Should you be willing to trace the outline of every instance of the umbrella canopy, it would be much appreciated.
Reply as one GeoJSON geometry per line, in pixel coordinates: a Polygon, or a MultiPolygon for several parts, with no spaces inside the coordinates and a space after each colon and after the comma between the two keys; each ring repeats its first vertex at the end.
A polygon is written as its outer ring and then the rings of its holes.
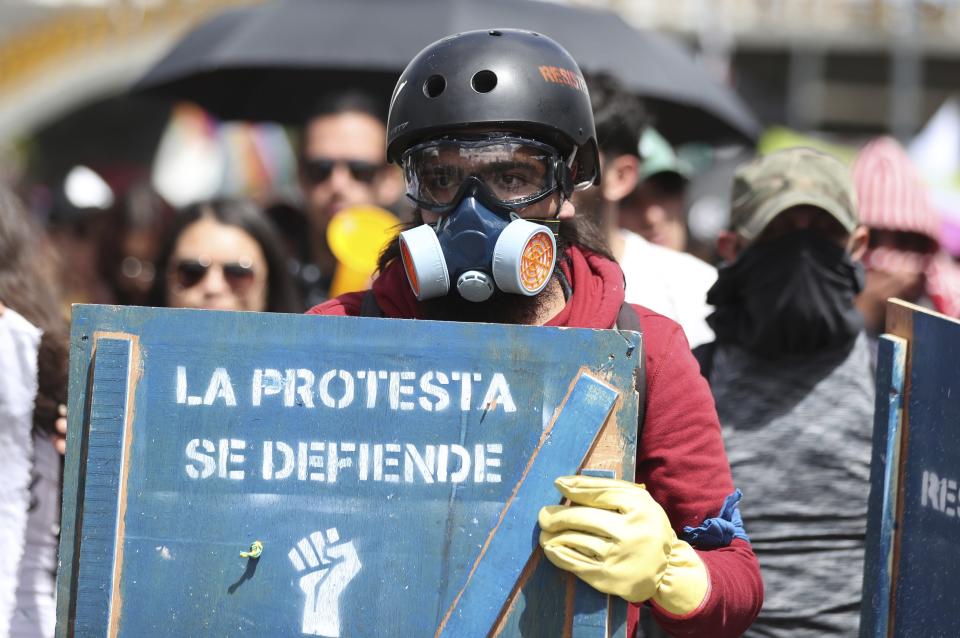
{"type": "Polygon", "coordinates": [[[404,66],[426,45],[446,35],[469,30],[491,28],[526,28],[550,36],[567,48],[585,71],[607,71],[648,102],[655,116],[658,129],[674,142],[736,140],[753,142],[760,129],[753,115],[732,90],[716,82],[678,43],[660,34],[633,29],[614,13],[531,0],[280,0],[224,12],[192,31],[134,87],[135,91],[193,100],[224,119],[275,120],[299,124],[319,95],[346,86],[363,88],[387,97],[404,66]]]}

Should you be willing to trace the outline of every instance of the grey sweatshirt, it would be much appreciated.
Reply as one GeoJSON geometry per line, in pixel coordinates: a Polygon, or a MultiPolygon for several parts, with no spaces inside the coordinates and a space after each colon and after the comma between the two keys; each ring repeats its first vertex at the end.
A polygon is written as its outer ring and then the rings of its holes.
{"type": "Polygon", "coordinates": [[[735,485],[743,490],[744,522],[761,565],[765,588],[764,609],[746,636],[795,638],[856,635],[859,622],[875,389],[867,339],[863,333],[847,348],[776,361],[762,359],[733,344],[717,344],[710,381],[716,402],[735,485]]]}

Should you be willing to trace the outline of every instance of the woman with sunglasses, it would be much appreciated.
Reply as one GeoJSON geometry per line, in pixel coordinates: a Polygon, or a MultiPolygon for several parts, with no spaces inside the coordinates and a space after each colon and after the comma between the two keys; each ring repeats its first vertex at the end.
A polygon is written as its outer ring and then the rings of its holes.
{"type": "Polygon", "coordinates": [[[276,229],[256,206],[246,200],[218,199],[192,205],[177,215],[157,264],[157,270],[162,276],[157,277],[152,296],[153,305],[169,307],[278,312],[297,312],[301,310],[294,295],[292,284],[286,265],[287,259],[276,229]]]}

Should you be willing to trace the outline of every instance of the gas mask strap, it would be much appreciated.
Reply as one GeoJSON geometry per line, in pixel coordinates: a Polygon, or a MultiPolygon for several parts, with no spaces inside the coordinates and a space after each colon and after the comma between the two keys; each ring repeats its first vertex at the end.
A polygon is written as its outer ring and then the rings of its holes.
{"type": "Polygon", "coordinates": [[[526,218],[527,220],[547,227],[555,237],[559,237],[559,227],[562,222],[562,220],[558,218],[564,202],[569,200],[560,188],[555,191],[559,194],[557,210],[553,217],[549,218],[526,218]]]}
{"type": "Polygon", "coordinates": [[[559,236],[559,227],[561,223],[561,219],[556,218],[528,218],[527,220],[547,227],[555,237],[559,236]]]}
{"type": "Polygon", "coordinates": [[[557,185],[561,195],[560,207],[558,207],[557,215],[559,215],[559,210],[565,200],[569,200],[576,189],[576,184],[574,183],[573,170],[573,166],[576,160],[579,147],[574,147],[568,159],[563,165],[562,174],[557,176],[557,185]]]}
{"type": "Polygon", "coordinates": [[[554,272],[561,286],[565,300],[569,300],[573,292],[572,287],[562,268],[556,267],[554,272]]]}

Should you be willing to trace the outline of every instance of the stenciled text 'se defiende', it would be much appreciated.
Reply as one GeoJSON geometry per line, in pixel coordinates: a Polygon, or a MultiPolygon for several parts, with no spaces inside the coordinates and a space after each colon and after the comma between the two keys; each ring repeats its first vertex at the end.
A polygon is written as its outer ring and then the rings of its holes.
{"type": "MultiPolygon", "coordinates": [[[[234,437],[218,439],[193,438],[184,446],[186,477],[195,480],[216,479],[243,480],[249,477],[249,460],[254,462],[261,480],[285,483],[289,481],[339,482],[347,476],[358,482],[413,483],[499,483],[503,443],[483,442],[468,446],[449,441],[418,444],[401,441],[291,441],[269,440],[258,443],[234,437]],[[259,461],[247,457],[260,451],[259,461]]],[[[396,411],[465,412],[474,410],[516,412],[518,408],[505,375],[499,371],[488,375],[467,371],[355,370],[332,369],[320,372],[302,368],[255,368],[239,386],[225,367],[217,367],[197,385],[185,366],[176,366],[175,403],[186,406],[238,406],[238,389],[249,388],[250,407],[361,409],[385,408],[396,411]],[[191,394],[191,388],[203,390],[200,394],[191,394]]]]}

